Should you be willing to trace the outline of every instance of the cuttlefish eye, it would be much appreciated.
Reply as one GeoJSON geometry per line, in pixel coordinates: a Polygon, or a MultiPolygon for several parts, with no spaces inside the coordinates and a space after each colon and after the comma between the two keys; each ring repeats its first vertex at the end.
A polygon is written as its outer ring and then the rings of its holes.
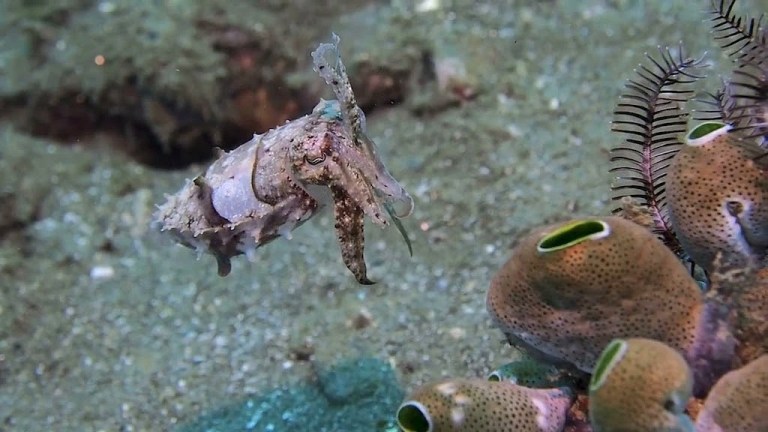
{"type": "Polygon", "coordinates": [[[326,160],[326,156],[327,155],[323,154],[319,157],[315,157],[311,158],[310,157],[305,155],[304,157],[304,161],[311,165],[317,165],[325,161],[326,160]]]}

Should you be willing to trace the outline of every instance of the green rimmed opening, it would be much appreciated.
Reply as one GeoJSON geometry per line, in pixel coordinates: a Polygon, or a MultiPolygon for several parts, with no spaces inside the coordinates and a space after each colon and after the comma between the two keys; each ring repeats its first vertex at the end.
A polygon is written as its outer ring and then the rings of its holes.
{"type": "Polygon", "coordinates": [[[717,137],[728,132],[732,127],[724,123],[718,122],[704,122],[693,128],[686,137],[686,143],[690,146],[700,146],[710,142],[717,137]]]}
{"type": "Polygon", "coordinates": [[[623,357],[626,352],[628,345],[626,341],[621,339],[613,339],[606,347],[601,354],[596,363],[589,387],[590,391],[594,391],[600,388],[603,384],[613,368],[623,357]]]}
{"type": "Polygon", "coordinates": [[[432,421],[425,407],[421,403],[414,401],[410,401],[405,403],[398,409],[396,418],[399,427],[406,432],[432,432],[432,421]]]}
{"type": "Polygon", "coordinates": [[[488,375],[487,380],[490,381],[497,382],[502,381],[502,377],[501,372],[497,370],[492,372],[488,375]]]}
{"type": "Polygon", "coordinates": [[[695,127],[688,133],[687,138],[689,141],[698,139],[703,137],[726,126],[726,124],[719,122],[705,122],[695,127]]]}
{"type": "Polygon", "coordinates": [[[586,240],[600,238],[607,236],[610,232],[610,228],[608,224],[601,220],[591,219],[586,220],[578,220],[567,224],[548,234],[539,241],[537,248],[539,252],[548,252],[560,250],[574,245],[586,240]]]}

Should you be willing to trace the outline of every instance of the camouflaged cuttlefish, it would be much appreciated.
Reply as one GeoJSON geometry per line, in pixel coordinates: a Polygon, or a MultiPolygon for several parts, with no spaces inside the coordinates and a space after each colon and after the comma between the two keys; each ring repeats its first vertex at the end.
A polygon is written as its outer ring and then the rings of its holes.
{"type": "Polygon", "coordinates": [[[289,122],[262,135],[258,135],[233,151],[222,154],[204,173],[190,181],[157,210],[155,218],[161,230],[171,232],[181,244],[216,256],[219,274],[225,277],[231,270],[230,258],[242,254],[252,257],[256,249],[280,236],[290,238],[293,230],[312,217],[327,203],[333,203],[336,230],[344,262],[360,283],[369,285],[364,257],[364,215],[383,227],[393,222],[409,244],[398,218],[409,215],[413,206],[412,198],[389,173],[378,156],[375,145],[365,134],[365,117],[356,102],[338,51],[338,37],[334,35],[333,44],[322,44],[312,53],[315,69],[333,89],[338,101],[321,100],[311,114],[289,122]],[[402,204],[401,215],[394,210],[396,202],[402,204]]]}

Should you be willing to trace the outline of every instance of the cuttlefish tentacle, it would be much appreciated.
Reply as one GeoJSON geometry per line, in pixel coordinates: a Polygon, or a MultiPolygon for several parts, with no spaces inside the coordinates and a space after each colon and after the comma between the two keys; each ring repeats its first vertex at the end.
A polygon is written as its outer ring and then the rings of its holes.
{"type": "Polygon", "coordinates": [[[337,182],[347,188],[365,211],[377,224],[383,226],[387,225],[382,208],[385,203],[396,204],[395,216],[399,218],[406,217],[410,214],[413,208],[413,200],[403,187],[386,169],[377,157],[369,158],[362,158],[359,152],[351,147],[339,146],[335,149],[338,153],[338,161],[354,161],[358,163],[340,163],[337,182]]]}
{"type": "Polygon", "coordinates": [[[388,225],[391,220],[407,245],[410,257],[413,255],[412,244],[400,218],[409,216],[413,209],[413,201],[409,194],[384,170],[383,175],[376,174],[372,177],[377,184],[372,184],[369,180],[360,170],[353,168],[348,170],[341,166],[341,171],[344,181],[343,185],[355,185],[348,190],[363,211],[378,224],[384,226],[388,225]],[[391,179],[397,189],[396,193],[391,193],[386,189],[382,189],[380,179],[391,179]],[[393,203],[405,204],[405,207],[396,208],[393,203]],[[381,209],[389,216],[389,221],[383,216],[381,209]]]}
{"type": "MultiPolygon", "coordinates": [[[[368,181],[362,182],[362,186],[367,191],[363,196],[368,198],[364,201],[358,201],[358,204],[363,205],[364,213],[369,215],[375,222],[381,225],[385,225],[390,222],[385,219],[379,220],[381,213],[381,209],[384,209],[390,220],[395,226],[402,237],[408,249],[410,256],[413,256],[412,244],[408,235],[400,219],[408,216],[412,213],[414,202],[408,193],[384,170],[385,177],[376,175],[375,179],[379,184],[373,185],[368,181]],[[390,178],[399,189],[397,193],[387,193],[387,189],[383,191],[378,180],[382,178],[390,178]],[[393,203],[405,204],[405,207],[396,208],[393,203]],[[405,209],[404,213],[401,209],[405,209]]],[[[361,177],[365,178],[361,172],[355,170],[355,175],[361,177]]],[[[349,178],[350,174],[342,169],[345,178],[349,178]]]]}
{"type": "Polygon", "coordinates": [[[359,283],[368,285],[375,283],[367,278],[367,271],[364,256],[364,211],[341,186],[330,186],[331,192],[334,204],[335,227],[344,263],[353,274],[359,283]]]}
{"type": "Polygon", "coordinates": [[[342,181],[330,187],[344,189],[345,193],[360,207],[364,214],[366,214],[377,224],[381,226],[387,226],[389,222],[386,218],[380,201],[376,195],[372,186],[364,174],[360,170],[355,168],[341,166],[342,181]]]}
{"type": "Polygon", "coordinates": [[[375,190],[377,194],[384,197],[384,202],[404,204],[404,207],[397,209],[405,211],[396,211],[395,216],[399,218],[403,218],[407,217],[412,213],[414,206],[413,200],[402,185],[390,174],[378,156],[374,143],[364,134],[361,138],[370,157],[374,164],[373,174],[368,176],[371,187],[375,190]]]}

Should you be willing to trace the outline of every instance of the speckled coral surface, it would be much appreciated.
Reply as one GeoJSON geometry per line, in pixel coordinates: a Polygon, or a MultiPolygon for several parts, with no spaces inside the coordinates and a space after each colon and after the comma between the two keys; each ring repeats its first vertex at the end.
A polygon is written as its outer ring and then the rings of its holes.
{"type": "MultiPolygon", "coordinates": [[[[166,430],[246,394],[306,381],[314,376],[311,364],[301,360],[309,345],[314,360],[325,364],[360,354],[391,360],[405,389],[443,376],[480,376],[517,355],[490,324],[484,305],[486,287],[518,235],[534,225],[571,216],[605,212],[609,205],[608,150],[619,138],[608,133],[611,112],[622,85],[645,51],[682,40],[695,54],[712,47],[702,11],[708,2],[666,1],[643,2],[591,0],[587,2],[461,1],[418,2],[438,9],[413,13],[412,20],[391,21],[390,33],[417,32],[445,59],[457,57],[479,89],[477,99],[417,117],[407,103],[369,115],[368,128],[392,174],[413,193],[417,208],[406,224],[415,244],[411,259],[396,232],[369,228],[367,256],[375,287],[358,286],[343,267],[335,242],[330,214],[326,212],[298,230],[293,240],[276,242],[261,250],[256,264],[237,259],[228,278],[217,277],[213,260],[201,258],[146,228],[155,203],[205,168],[200,165],[181,172],[150,171],[106,150],[84,152],[76,145],[61,147],[20,135],[7,123],[0,133],[0,194],[3,198],[0,253],[0,429],[4,431],[53,430],[166,430]]],[[[341,41],[367,38],[342,32],[341,41]]],[[[366,46],[370,56],[377,54],[377,46],[366,46]]],[[[307,53],[315,46],[298,46],[307,53]]],[[[763,1],[756,10],[768,10],[763,1]]]]}

